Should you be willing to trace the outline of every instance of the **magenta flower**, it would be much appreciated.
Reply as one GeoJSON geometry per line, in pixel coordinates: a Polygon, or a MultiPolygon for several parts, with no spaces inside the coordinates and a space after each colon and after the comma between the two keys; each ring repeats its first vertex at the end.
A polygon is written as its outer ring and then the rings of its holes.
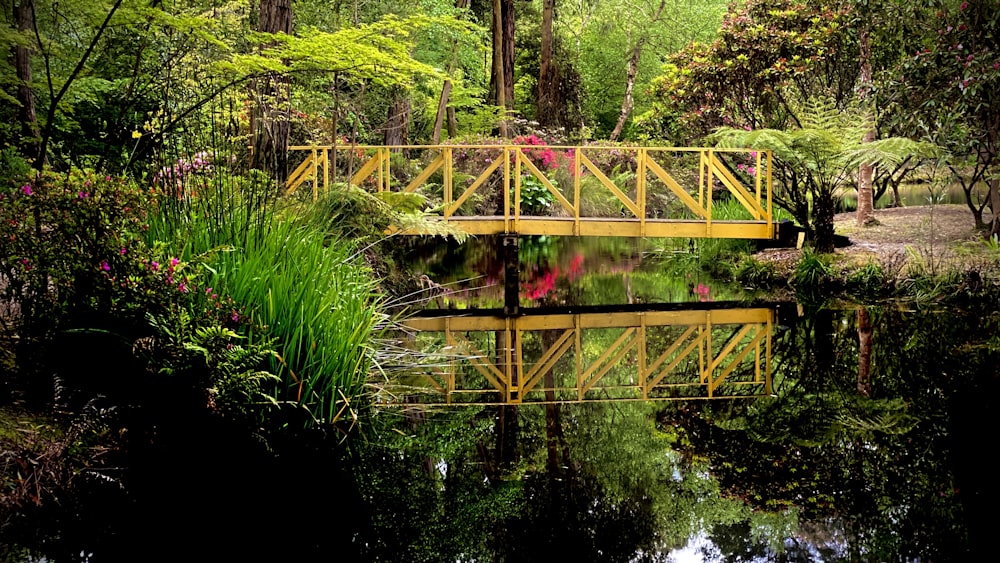
{"type": "Polygon", "coordinates": [[[187,293],[188,292],[188,288],[186,284],[184,283],[180,283],[178,287],[178,290],[183,293],[187,293]]]}
{"type": "Polygon", "coordinates": [[[159,270],[160,265],[157,261],[152,261],[150,265],[151,270],[155,272],[159,270]]]}
{"type": "Polygon", "coordinates": [[[78,198],[81,199],[86,199],[90,197],[89,194],[89,193],[80,191],[82,192],[78,192],[78,198]]]}
{"type": "Polygon", "coordinates": [[[110,271],[110,267],[107,261],[105,260],[106,261],[102,261],[100,268],[105,272],[110,271]]]}
{"type": "Polygon", "coordinates": [[[171,258],[171,266],[176,266],[179,262],[180,261],[176,258],[171,258]]]}
{"type": "Polygon", "coordinates": [[[232,314],[231,318],[233,322],[239,322],[239,315],[235,309],[233,311],[232,309],[232,314]]]}
{"type": "Polygon", "coordinates": [[[122,255],[126,255],[127,253],[127,248],[123,248],[125,247],[121,248],[120,253],[122,255]]]}
{"type": "Polygon", "coordinates": [[[33,194],[32,188],[31,188],[30,184],[24,184],[26,185],[22,186],[21,190],[24,194],[29,196],[33,194]]]}

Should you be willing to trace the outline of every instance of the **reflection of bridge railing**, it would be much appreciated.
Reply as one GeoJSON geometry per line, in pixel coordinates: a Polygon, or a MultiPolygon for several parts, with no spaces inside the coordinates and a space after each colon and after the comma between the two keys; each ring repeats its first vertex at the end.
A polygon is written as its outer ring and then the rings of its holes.
{"type": "Polygon", "coordinates": [[[771,192],[771,152],[731,149],[585,146],[563,147],[533,145],[347,146],[298,146],[289,148],[293,152],[304,152],[307,156],[289,177],[285,187],[289,194],[309,183],[314,199],[333,182],[349,183],[379,191],[419,192],[429,196],[439,213],[436,217],[471,234],[496,234],[658,237],[774,238],[771,192]],[[737,202],[738,217],[721,217],[713,210],[722,196],[737,202]]]}
{"type": "Polygon", "coordinates": [[[416,369],[389,389],[395,397],[426,404],[509,404],[599,401],[660,400],[761,396],[771,393],[770,363],[773,310],[765,308],[586,313],[508,317],[462,317],[412,318],[404,323],[408,330],[416,331],[417,344],[423,349],[428,336],[434,335],[444,350],[433,365],[416,369]]]}

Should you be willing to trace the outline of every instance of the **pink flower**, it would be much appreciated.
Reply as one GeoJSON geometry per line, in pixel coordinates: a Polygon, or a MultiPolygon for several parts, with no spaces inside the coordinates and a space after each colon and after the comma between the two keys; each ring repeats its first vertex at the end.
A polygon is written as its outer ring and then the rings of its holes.
{"type": "Polygon", "coordinates": [[[232,314],[231,318],[233,322],[239,322],[239,317],[240,319],[238,312],[234,309],[233,311],[232,309],[232,314]]]}
{"type": "Polygon", "coordinates": [[[22,186],[21,190],[24,194],[29,196],[33,194],[32,188],[31,188],[30,184],[24,184],[26,185],[22,186]]]}
{"type": "Polygon", "coordinates": [[[102,261],[101,266],[100,266],[103,271],[110,271],[110,267],[107,261],[105,260],[106,261],[102,261]]]}
{"type": "Polygon", "coordinates": [[[90,197],[89,194],[90,193],[80,191],[79,193],[78,191],[78,198],[81,199],[86,199],[90,197]]]}
{"type": "Polygon", "coordinates": [[[960,10],[963,11],[967,9],[969,4],[967,3],[969,2],[963,2],[960,6],[960,10]]]}
{"type": "Polygon", "coordinates": [[[151,270],[155,272],[159,270],[160,265],[157,261],[152,261],[150,265],[151,270]]]}
{"type": "Polygon", "coordinates": [[[171,266],[176,266],[179,262],[180,261],[176,258],[171,258],[171,266]]]}
{"type": "Polygon", "coordinates": [[[127,248],[121,248],[120,253],[122,255],[126,255],[127,253],[127,248]]]}
{"type": "Polygon", "coordinates": [[[188,292],[188,288],[186,284],[184,283],[180,283],[178,287],[178,290],[183,293],[187,293],[188,292]]]}

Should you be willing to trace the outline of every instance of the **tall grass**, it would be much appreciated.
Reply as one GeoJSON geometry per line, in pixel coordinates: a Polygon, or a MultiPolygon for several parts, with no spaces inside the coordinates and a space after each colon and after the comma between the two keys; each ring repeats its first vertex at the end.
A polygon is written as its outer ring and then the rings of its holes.
{"type": "Polygon", "coordinates": [[[281,207],[273,183],[259,175],[237,176],[218,168],[212,174],[165,186],[158,211],[150,218],[149,241],[160,246],[164,254],[186,261],[199,260],[207,264],[205,286],[234,300],[242,308],[232,314],[249,318],[247,337],[251,343],[272,338],[279,356],[272,361],[271,371],[281,379],[273,396],[287,404],[294,404],[306,410],[314,423],[331,423],[350,410],[351,401],[360,394],[372,364],[371,341],[380,318],[373,275],[360,260],[353,245],[328,230],[330,221],[316,218],[328,206],[300,207],[281,207]]]}

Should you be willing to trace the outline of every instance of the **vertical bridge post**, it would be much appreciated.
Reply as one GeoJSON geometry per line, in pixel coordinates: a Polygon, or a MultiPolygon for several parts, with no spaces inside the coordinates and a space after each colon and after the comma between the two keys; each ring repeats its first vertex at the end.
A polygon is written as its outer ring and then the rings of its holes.
{"type": "Polygon", "coordinates": [[[503,234],[501,241],[501,250],[504,266],[504,312],[506,316],[519,316],[519,243],[517,234],[503,234]]]}

